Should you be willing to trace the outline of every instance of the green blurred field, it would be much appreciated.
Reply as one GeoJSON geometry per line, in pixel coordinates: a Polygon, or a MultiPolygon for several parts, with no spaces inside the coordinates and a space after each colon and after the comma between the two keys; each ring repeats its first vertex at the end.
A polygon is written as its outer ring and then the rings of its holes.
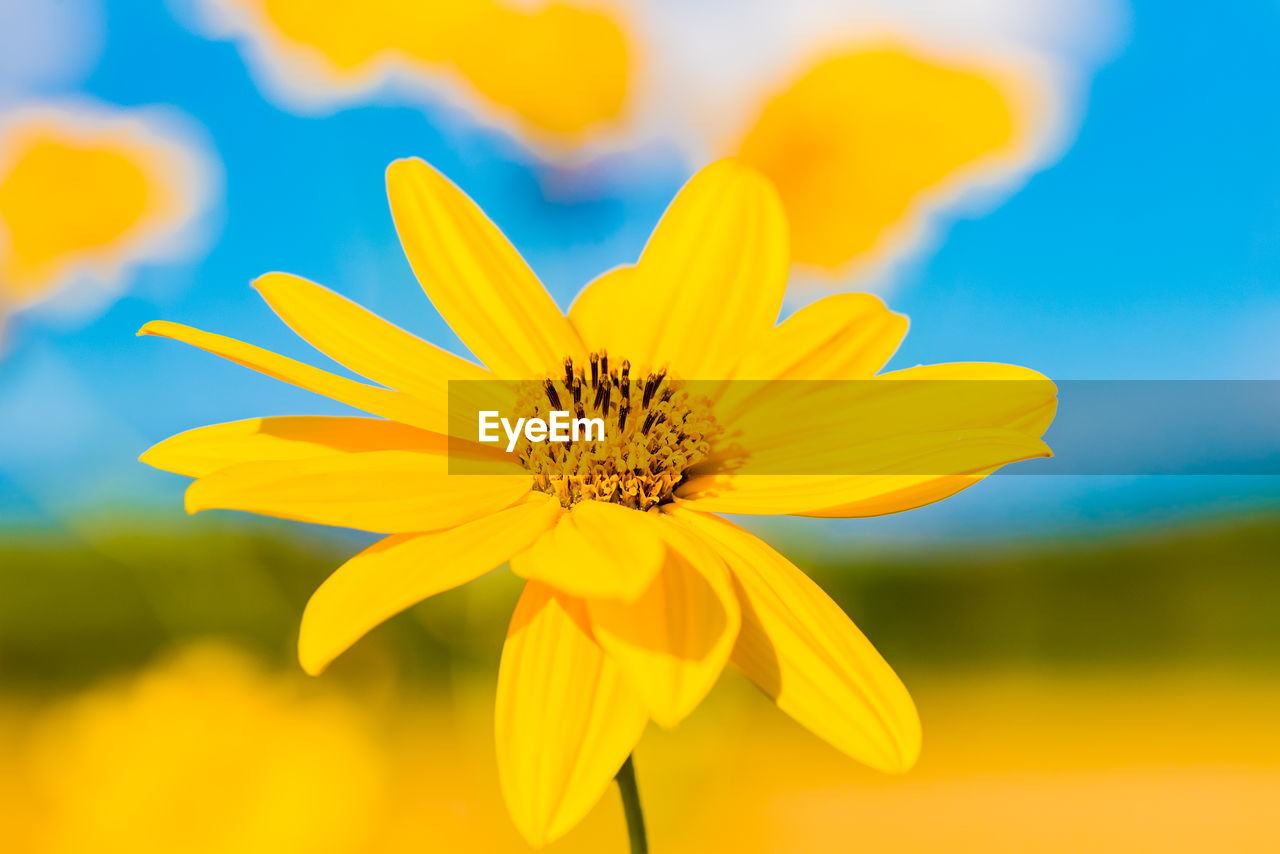
{"type": "MultiPolygon", "coordinates": [[[[791,722],[736,673],[728,673],[702,707],[674,732],[650,727],[636,755],[655,853],[724,850],[821,854],[858,850],[881,852],[1271,851],[1280,848],[1280,832],[1268,818],[1280,794],[1280,577],[1280,517],[1262,516],[1081,542],[1036,542],[900,552],[837,566],[798,560],[841,602],[903,676],[921,709],[925,738],[921,763],[904,777],[886,777],[854,764],[791,722]]],[[[428,602],[373,632],[319,680],[303,676],[292,653],[299,616],[309,593],[358,543],[343,536],[227,516],[168,528],[100,520],[68,533],[6,535],[0,553],[0,849],[21,852],[306,852],[380,854],[407,851],[524,851],[501,803],[493,755],[492,704],[497,659],[519,583],[504,570],[428,602]]],[[[609,791],[584,823],[550,852],[621,852],[625,837],[616,793],[609,791]]]]}
{"type": "MultiPolygon", "coordinates": [[[[797,559],[841,604],[903,674],[1001,669],[1083,669],[1197,665],[1270,671],[1280,659],[1280,575],[1280,517],[1263,517],[1148,531],[1098,540],[964,546],[836,565],[797,559]]],[[[8,692],[56,690],[86,683],[95,676],[139,666],[168,644],[213,635],[250,649],[283,668],[291,665],[299,615],[311,590],[359,544],[332,534],[299,533],[296,527],[231,519],[190,522],[171,529],[102,522],[81,526],[78,534],[9,534],[0,539],[0,679],[8,692]]],[[[484,665],[495,660],[519,584],[503,570],[463,589],[442,595],[378,630],[346,657],[358,661],[390,646],[397,667],[426,677],[470,664],[484,665]]],[[[336,672],[352,676],[362,669],[343,660],[336,672]]]]}

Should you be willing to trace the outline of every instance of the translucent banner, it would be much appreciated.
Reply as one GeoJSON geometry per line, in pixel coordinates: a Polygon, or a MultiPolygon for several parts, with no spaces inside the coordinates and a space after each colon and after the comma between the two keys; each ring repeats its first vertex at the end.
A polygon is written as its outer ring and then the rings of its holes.
{"type": "Polygon", "coordinates": [[[945,375],[832,381],[674,381],[660,374],[631,377],[616,371],[600,376],[582,374],[538,381],[453,381],[449,383],[449,471],[454,474],[507,474],[524,471],[547,477],[637,477],[680,480],[713,475],[883,475],[928,476],[999,474],[1074,475],[1280,475],[1280,381],[1081,381],[948,379],[945,375]]]}

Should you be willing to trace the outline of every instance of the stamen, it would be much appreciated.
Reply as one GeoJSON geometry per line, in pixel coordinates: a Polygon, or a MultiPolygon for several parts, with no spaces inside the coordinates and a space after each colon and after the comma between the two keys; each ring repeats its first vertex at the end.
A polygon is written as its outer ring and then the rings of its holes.
{"type": "Polygon", "coordinates": [[[665,366],[657,372],[651,375],[653,379],[652,391],[648,394],[651,399],[653,393],[655,393],[662,384],[666,376],[667,369],[665,366]]]}
{"type": "Polygon", "coordinates": [[[546,378],[543,383],[543,386],[547,397],[553,409],[560,409],[560,401],[554,383],[550,378],[546,378]]]}
{"type": "Polygon", "coordinates": [[[545,416],[547,410],[571,409],[577,418],[588,418],[588,411],[604,417],[607,426],[602,440],[589,437],[575,442],[521,442],[515,456],[533,476],[534,488],[553,496],[566,508],[582,500],[608,501],[643,511],[672,500],[688,469],[709,455],[713,438],[719,432],[707,401],[692,397],[681,381],[668,379],[666,367],[645,373],[632,386],[630,361],[622,360],[619,369],[610,370],[604,350],[589,354],[590,373],[566,357],[563,383],[552,376],[543,380],[540,392],[524,392],[517,403],[517,415],[545,416]],[[631,410],[644,409],[644,418],[632,418],[631,410]],[[583,394],[589,381],[592,394],[583,394]]]}

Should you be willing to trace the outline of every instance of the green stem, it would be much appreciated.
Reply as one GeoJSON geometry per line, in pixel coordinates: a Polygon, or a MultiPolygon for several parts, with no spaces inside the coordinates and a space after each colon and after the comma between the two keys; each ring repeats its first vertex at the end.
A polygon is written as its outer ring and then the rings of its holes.
{"type": "Polygon", "coordinates": [[[643,815],[632,756],[629,755],[616,775],[625,815],[631,854],[649,854],[643,815]]]}

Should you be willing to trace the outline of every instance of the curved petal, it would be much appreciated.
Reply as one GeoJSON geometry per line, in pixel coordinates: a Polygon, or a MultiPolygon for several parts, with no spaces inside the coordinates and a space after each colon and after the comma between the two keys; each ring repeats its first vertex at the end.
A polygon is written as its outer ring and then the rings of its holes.
{"type": "Polygon", "coordinates": [[[622,668],[644,700],[651,716],[661,727],[674,727],[698,705],[719,678],[737,637],[740,624],[740,609],[723,560],[705,542],[664,517],[659,517],[668,548],[662,569],[637,601],[587,600],[587,606],[596,640],[622,668]]]}
{"type": "MultiPolygon", "coordinates": [[[[891,440],[905,435],[980,429],[1015,429],[1034,438],[1042,435],[1056,410],[1056,385],[1046,377],[1028,369],[978,363],[925,366],[887,373],[871,379],[840,381],[742,383],[753,392],[749,407],[726,411],[727,400],[717,406],[717,420],[727,427],[726,440],[750,451],[753,471],[762,471],[758,461],[766,454],[783,460],[796,455],[857,453],[861,444],[891,440]]],[[[851,468],[837,464],[810,471],[851,472],[851,468]]],[[[784,473],[802,473],[794,467],[784,473]]]]}
{"type": "Polygon", "coordinates": [[[1020,366],[998,363],[976,362],[960,362],[918,366],[880,374],[875,380],[891,383],[907,380],[924,382],[930,385],[940,385],[939,381],[958,381],[962,383],[983,382],[1006,382],[1016,386],[1017,392],[999,394],[997,398],[1005,403],[998,415],[1000,425],[1018,429],[1032,436],[1043,436],[1056,415],[1056,387],[1050,379],[1038,371],[1020,366]]]}
{"type": "Polygon", "coordinates": [[[1046,433],[1057,411],[1056,388],[1051,380],[1032,369],[996,363],[952,363],[909,368],[879,375],[871,382],[856,382],[856,391],[869,393],[864,401],[831,384],[815,383],[816,392],[804,400],[756,400],[757,412],[743,415],[736,428],[757,453],[751,469],[818,471],[823,453],[830,472],[868,470],[866,454],[875,448],[910,450],[912,432],[931,427],[933,436],[918,435],[921,450],[928,450],[932,441],[943,456],[920,456],[904,468],[888,453],[881,474],[852,477],[804,475],[788,478],[748,477],[695,479],[686,484],[681,495],[717,494],[697,508],[719,512],[774,513],[843,518],[883,515],[931,504],[973,485],[1006,463],[1052,453],[1036,438],[1046,433]],[[946,431],[956,431],[964,445],[947,450],[946,431]],[[1014,438],[1008,442],[984,426],[1023,435],[1027,441],[1014,438]],[[858,446],[858,438],[893,436],[876,444],[858,446]],[[824,390],[834,393],[835,403],[822,401],[824,390]],[[800,429],[787,426],[798,421],[805,425],[800,429]],[[980,464],[985,454],[990,465],[980,464]]]}
{"type": "MultiPolygon", "coordinates": [[[[716,474],[691,477],[677,492],[677,500],[688,508],[707,512],[778,515],[825,515],[823,508],[863,508],[868,511],[849,515],[878,515],[912,508],[920,504],[877,503],[891,495],[898,500],[930,493],[908,488],[943,480],[958,486],[955,476],[985,474],[1000,466],[1031,458],[1051,456],[1052,452],[1044,442],[1014,430],[973,430],[953,434],[937,433],[904,436],[887,443],[877,443],[853,449],[866,454],[860,461],[848,456],[833,460],[836,468],[848,466],[850,471],[880,472],[861,474],[716,474]]],[[[808,461],[805,470],[816,470],[816,462],[808,461]]],[[[926,504],[943,496],[922,501],[926,504]]]]}
{"type": "Polygon", "coordinates": [[[510,814],[523,836],[536,847],[557,839],[579,822],[599,799],[639,739],[647,722],[645,707],[618,667],[592,639],[583,604],[534,581],[528,583],[515,609],[499,667],[495,719],[496,746],[500,783],[510,814]]]}
{"type": "Polygon", "coordinates": [[[396,228],[409,261],[432,303],[471,352],[495,373],[510,379],[535,379],[559,371],[566,355],[580,362],[586,354],[577,333],[523,259],[475,203],[443,175],[419,159],[404,159],[393,162],[387,171],[387,187],[396,228]]]}
{"type": "Polygon", "coordinates": [[[978,483],[992,471],[988,470],[979,474],[935,477],[931,476],[889,476],[882,478],[877,492],[861,497],[851,497],[847,494],[835,500],[839,503],[819,505],[793,515],[828,518],[858,518],[885,515],[917,508],[942,500],[978,483]]]}
{"type": "Polygon", "coordinates": [[[335,361],[379,384],[404,392],[438,409],[442,421],[447,407],[447,384],[450,379],[482,380],[490,377],[487,371],[397,327],[333,291],[297,276],[283,273],[269,273],[257,279],[254,286],[280,318],[302,338],[335,361]]]}
{"type": "Polygon", "coordinates": [[[153,321],[140,328],[138,335],[163,337],[184,342],[267,375],[370,413],[428,430],[442,431],[443,427],[438,412],[413,398],[400,392],[367,385],[323,370],[238,340],[167,321],[153,321]]]}
{"type": "Polygon", "coordinates": [[[298,460],[347,453],[387,450],[412,450],[444,454],[448,452],[448,440],[444,436],[391,421],[361,417],[283,416],[250,419],[192,429],[166,439],[142,453],[140,461],[155,468],[192,477],[201,477],[238,463],[277,460],[298,460]]]}
{"type": "Polygon", "coordinates": [[[561,518],[556,526],[526,550],[511,558],[511,571],[522,577],[543,582],[568,595],[596,598],[614,598],[633,601],[643,593],[663,565],[665,547],[658,519],[652,515],[611,503],[589,500],[577,503],[561,518]]]}
{"type": "Polygon", "coordinates": [[[527,475],[494,475],[452,476],[447,474],[448,460],[440,455],[406,451],[374,451],[300,460],[256,462],[231,466],[195,481],[186,491],[187,512],[209,509],[232,509],[312,523],[346,527],[382,533],[398,533],[440,530],[467,522],[512,505],[529,492],[532,481],[527,475]]]}
{"type": "Polygon", "coordinates": [[[775,323],[786,285],[789,266],[786,221],[775,190],[761,175],[733,160],[721,160],[699,171],[677,195],[657,226],[635,269],[639,297],[625,306],[628,321],[637,327],[634,352],[617,353],[641,369],[669,363],[672,374],[686,379],[727,380],[744,356],[775,323]]]}
{"type": "Polygon", "coordinates": [[[424,599],[470,581],[500,565],[550,527],[562,510],[551,496],[542,496],[451,529],[433,533],[390,536],[343,563],[312,595],[302,617],[298,646],[300,663],[309,674],[318,675],[336,658],[377,625],[424,599]]]}
{"type": "Polygon", "coordinates": [[[728,467],[721,470],[717,456],[695,465],[692,472],[696,479],[705,474],[729,471],[748,477],[763,475],[809,475],[929,474],[934,475],[969,473],[1033,456],[1049,456],[1048,446],[1040,439],[1015,428],[966,426],[943,428],[917,429],[907,423],[898,433],[870,438],[860,429],[863,425],[819,425],[798,422],[793,429],[794,439],[781,434],[778,442],[771,445],[762,441],[748,456],[736,459],[730,454],[728,467]]]}
{"type": "Polygon", "coordinates": [[[568,316],[586,347],[593,351],[605,350],[622,358],[629,358],[627,354],[645,349],[645,342],[653,337],[654,331],[646,328],[633,317],[632,308],[642,302],[634,266],[622,266],[604,273],[585,286],[569,308],[568,316]]]}
{"type": "Polygon", "coordinates": [[[868,379],[880,371],[899,346],[908,329],[908,318],[888,310],[879,297],[864,293],[844,293],[828,296],[798,310],[782,323],[771,329],[746,356],[735,378],[755,380],[823,380],[868,379]]]}
{"type": "Polygon", "coordinates": [[[888,773],[906,771],[917,759],[922,736],[916,708],[901,680],[834,601],[789,561],[753,535],[724,520],[675,508],[670,515],[715,544],[732,572],[743,610],[742,629],[731,660],[790,716],[848,756],[888,773]]]}

